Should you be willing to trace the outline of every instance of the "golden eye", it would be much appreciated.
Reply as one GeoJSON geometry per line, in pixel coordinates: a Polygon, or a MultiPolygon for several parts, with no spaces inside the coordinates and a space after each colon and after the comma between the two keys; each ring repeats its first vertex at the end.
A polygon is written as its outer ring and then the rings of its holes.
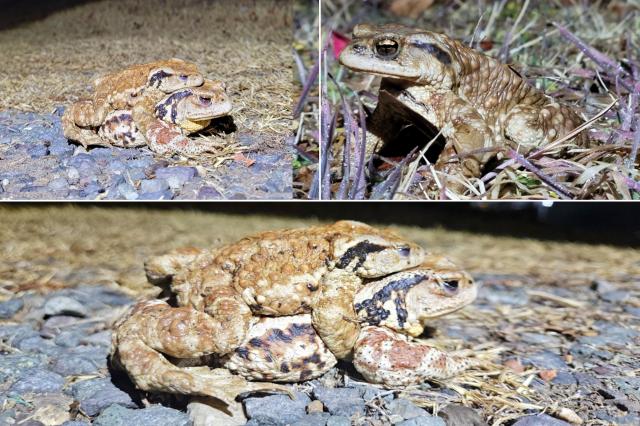
{"type": "Polygon", "coordinates": [[[210,105],[211,103],[211,98],[207,98],[205,97],[199,96],[199,100],[201,104],[206,105],[210,105]]]}
{"type": "Polygon", "coordinates": [[[448,281],[444,281],[442,284],[443,288],[447,294],[451,294],[452,295],[457,293],[459,288],[459,282],[456,280],[450,280],[448,281]]]}
{"type": "Polygon", "coordinates": [[[396,57],[399,52],[399,45],[396,41],[389,39],[379,40],[375,45],[376,54],[384,59],[392,59],[396,57]]]}

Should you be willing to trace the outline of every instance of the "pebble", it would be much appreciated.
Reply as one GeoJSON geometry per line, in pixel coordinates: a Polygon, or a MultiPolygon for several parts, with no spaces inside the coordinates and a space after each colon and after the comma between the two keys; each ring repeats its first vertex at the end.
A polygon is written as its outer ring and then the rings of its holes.
{"type": "Polygon", "coordinates": [[[248,398],[243,401],[246,414],[249,419],[259,418],[263,421],[269,421],[275,424],[283,424],[295,422],[305,416],[306,412],[306,406],[311,402],[309,397],[305,394],[300,392],[295,392],[296,399],[292,400],[288,395],[274,395],[258,398],[248,398]]]}
{"type": "Polygon", "coordinates": [[[568,366],[562,357],[559,355],[547,350],[543,350],[534,353],[523,358],[523,364],[532,364],[538,368],[544,369],[567,370],[568,366]]]}
{"type": "Polygon", "coordinates": [[[487,426],[487,425],[476,411],[468,407],[458,404],[448,404],[439,411],[439,417],[434,417],[443,420],[448,426],[487,426]]]}
{"type": "Polygon", "coordinates": [[[7,319],[11,318],[19,311],[23,308],[24,304],[23,300],[20,298],[13,298],[6,301],[0,302],[0,319],[7,319]]]}
{"type": "Polygon", "coordinates": [[[570,426],[570,424],[566,422],[557,419],[545,414],[541,414],[539,415],[522,417],[515,422],[512,426],[570,426]]]}
{"type": "Polygon", "coordinates": [[[365,401],[362,399],[360,390],[352,388],[327,388],[320,386],[313,389],[314,397],[321,401],[327,409],[332,415],[341,415],[349,417],[357,413],[361,414],[365,414],[365,401]]]}
{"type": "Polygon", "coordinates": [[[80,347],[70,348],[66,353],[54,359],[51,369],[56,372],[65,376],[77,375],[94,374],[98,373],[100,369],[107,369],[107,356],[109,351],[109,347],[85,346],[78,346],[80,347]]]}
{"type": "Polygon", "coordinates": [[[341,415],[335,415],[333,416],[332,416],[327,419],[326,426],[351,426],[351,422],[349,418],[345,416],[341,415]]]}
{"type": "Polygon", "coordinates": [[[317,400],[313,400],[315,401],[312,401],[307,405],[306,410],[308,414],[315,413],[320,413],[324,411],[324,406],[321,401],[317,400]]]}
{"type": "Polygon", "coordinates": [[[177,167],[169,167],[161,169],[157,169],[155,173],[157,178],[165,179],[171,189],[179,189],[188,181],[199,175],[195,167],[175,166],[177,167]]]}
{"type": "Polygon", "coordinates": [[[48,357],[44,355],[28,354],[3,354],[0,358],[0,382],[4,382],[13,377],[18,377],[22,375],[24,371],[36,368],[45,368],[48,361],[48,357]]]}
{"type": "Polygon", "coordinates": [[[130,408],[136,408],[136,405],[129,395],[115,386],[108,377],[95,379],[85,380],[74,384],[71,388],[71,392],[75,400],[79,401],[81,410],[87,415],[92,417],[98,415],[103,410],[111,405],[116,404],[130,408]]]}
{"type": "Polygon", "coordinates": [[[60,296],[49,298],[44,306],[44,314],[48,317],[59,315],[73,315],[81,317],[85,317],[87,314],[87,308],[82,304],[76,300],[69,297],[60,296]]]}
{"type": "Polygon", "coordinates": [[[320,412],[311,413],[306,415],[295,422],[290,425],[292,426],[326,426],[327,422],[330,417],[329,413],[320,412]]]}
{"type": "Polygon", "coordinates": [[[159,405],[155,405],[142,409],[130,409],[117,404],[114,404],[104,410],[93,422],[93,426],[128,426],[132,425],[141,426],[164,426],[168,425],[175,426],[190,426],[191,422],[186,414],[177,410],[159,405]]]}
{"type": "Polygon", "coordinates": [[[141,181],[140,188],[143,193],[148,193],[161,192],[169,189],[169,185],[165,179],[159,178],[154,179],[148,179],[141,181]]]}
{"type": "Polygon", "coordinates": [[[387,409],[390,414],[397,415],[406,420],[411,418],[423,416],[428,414],[425,410],[417,406],[410,401],[402,398],[399,398],[387,403],[387,409]]]}
{"type": "Polygon", "coordinates": [[[454,424],[454,423],[447,425],[443,419],[439,417],[429,416],[422,416],[416,417],[397,423],[398,426],[470,426],[467,424],[454,424]]]}
{"type": "Polygon", "coordinates": [[[20,394],[29,393],[53,393],[61,391],[65,381],[63,376],[41,368],[34,368],[23,371],[21,375],[10,387],[10,391],[20,394]]]}

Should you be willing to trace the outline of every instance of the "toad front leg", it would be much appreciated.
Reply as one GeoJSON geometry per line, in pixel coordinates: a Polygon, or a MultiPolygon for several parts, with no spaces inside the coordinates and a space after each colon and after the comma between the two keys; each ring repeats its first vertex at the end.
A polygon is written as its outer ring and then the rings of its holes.
{"type": "Polygon", "coordinates": [[[269,383],[251,383],[223,368],[210,369],[209,367],[179,367],[170,362],[164,355],[176,358],[195,358],[210,354],[223,355],[231,352],[239,346],[248,330],[250,314],[248,307],[234,298],[221,296],[216,303],[212,305],[213,309],[206,313],[187,307],[174,308],[161,301],[142,302],[136,305],[124,319],[116,325],[112,345],[112,359],[126,371],[137,387],[144,390],[215,397],[227,403],[231,403],[239,393],[251,391],[279,391],[290,393],[287,388],[269,383]]]}
{"type": "Polygon", "coordinates": [[[424,344],[409,341],[406,336],[392,331],[383,327],[369,326],[362,329],[355,346],[353,362],[355,367],[369,382],[382,384],[391,387],[418,384],[430,379],[446,379],[468,368],[473,363],[465,358],[447,353],[424,344]]]}

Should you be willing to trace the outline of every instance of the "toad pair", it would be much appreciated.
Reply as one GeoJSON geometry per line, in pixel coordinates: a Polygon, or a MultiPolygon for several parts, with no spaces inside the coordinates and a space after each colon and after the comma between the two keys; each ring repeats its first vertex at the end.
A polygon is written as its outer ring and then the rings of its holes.
{"type": "Polygon", "coordinates": [[[240,392],[261,390],[290,392],[288,388],[271,382],[297,382],[316,378],[334,366],[339,359],[351,360],[366,380],[392,387],[415,384],[431,378],[446,378],[466,368],[471,360],[433,348],[412,339],[421,335],[426,324],[434,318],[456,311],[475,300],[477,289],[470,276],[445,258],[428,253],[420,247],[386,230],[380,230],[358,222],[342,221],[331,225],[263,233],[243,239],[234,244],[211,250],[184,249],[149,260],[145,266],[149,281],[176,295],[174,305],[160,300],[140,302],[119,320],[113,333],[112,361],[127,372],[139,389],[182,394],[212,396],[230,404],[240,392]]]}
{"type": "Polygon", "coordinates": [[[229,114],[232,107],[223,82],[204,79],[195,64],[177,59],[171,59],[131,67],[94,80],[94,92],[91,99],[76,102],[63,114],[62,121],[65,137],[79,142],[84,145],[131,147],[148,145],[156,153],[181,153],[191,155],[210,150],[206,140],[191,140],[188,135],[207,127],[212,119],[229,114]]]}

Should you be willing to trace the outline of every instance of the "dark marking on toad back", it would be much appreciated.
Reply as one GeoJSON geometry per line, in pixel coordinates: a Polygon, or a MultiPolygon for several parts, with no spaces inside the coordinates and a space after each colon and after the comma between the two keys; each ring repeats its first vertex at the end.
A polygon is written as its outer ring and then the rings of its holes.
{"type": "Polygon", "coordinates": [[[366,321],[372,325],[376,325],[388,318],[390,314],[388,310],[383,307],[383,304],[392,298],[394,294],[396,295],[394,302],[399,326],[403,327],[408,315],[405,304],[405,297],[407,292],[426,278],[426,275],[415,275],[408,278],[392,281],[379,290],[369,299],[364,300],[362,303],[356,303],[354,307],[357,313],[366,309],[366,321]]]}
{"type": "Polygon", "coordinates": [[[171,75],[162,70],[160,70],[152,75],[149,80],[149,85],[153,87],[159,87],[162,79],[171,75]]]}
{"type": "Polygon", "coordinates": [[[428,52],[433,56],[440,62],[446,65],[450,65],[452,61],[451,56],[446,52],[436,45],[431,43],[414,42],[413,45],[428,52]]]}
{"type": "Polygon", "coordinates": [[[364,264],[367,254],[382,251],[387,247],[372,243],[367,240],[365,240],[348,249],[342,256],[338,262],[337,265],[338,268],[343,269],[347,267],[354,259],[358,259],[354,269],[356,269],[364,264]]]}

